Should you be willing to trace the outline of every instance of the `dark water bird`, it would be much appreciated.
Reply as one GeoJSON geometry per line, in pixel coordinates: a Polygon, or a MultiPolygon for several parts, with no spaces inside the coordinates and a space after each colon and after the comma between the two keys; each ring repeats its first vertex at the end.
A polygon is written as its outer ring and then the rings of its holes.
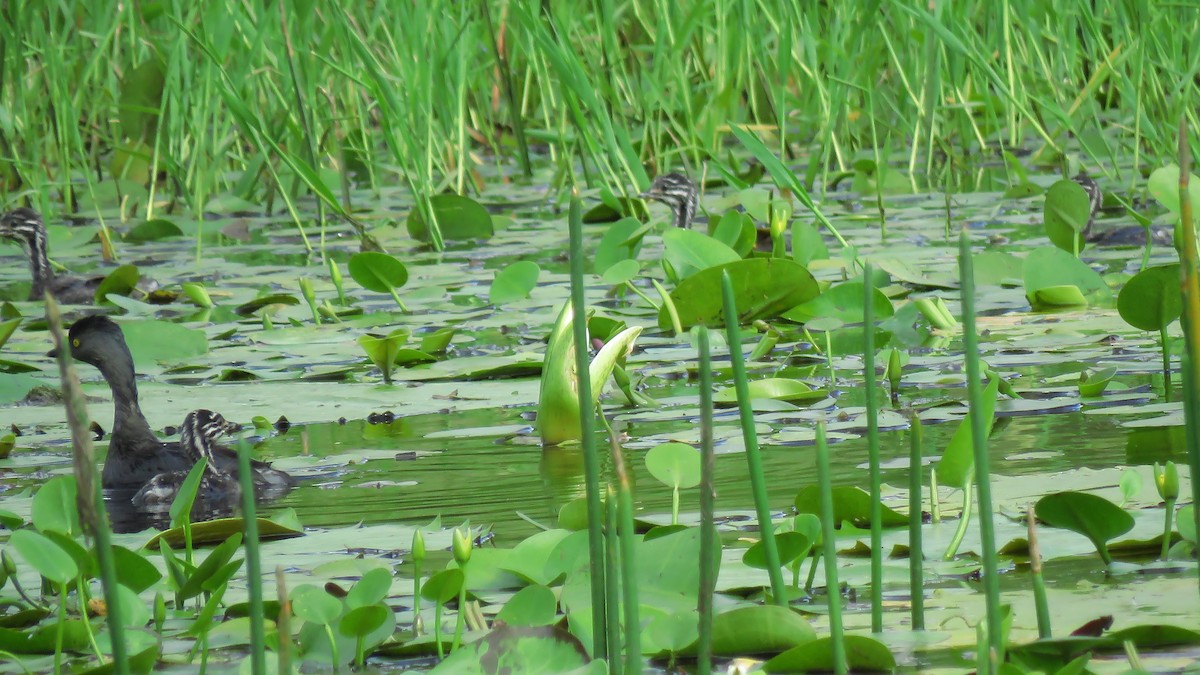
{"type": "MultiPolygon", "coordinates": [[[[1147,229],[1139,225],[1130,225],[1109,229],[1092,231],[1095,220],[1102,207],[1103,195],[1099,186],[1094,179],[1084,173],[1080,173],[1070,179],[1081,186],[1088,195],[1090,204],[1090,213],[1088,222],[1083,232],[1086,241],[1099,246],[1119,247],[1124,246],[1142,246],[1146,244],[1147,229]]],[[[1170,228],[1158,226],[1150,228],[1151,244],[1172,245],[1173,234],[1170,228]]]]}
{"type": "MultiPolygon", "coordinates": [[[[232,474],[219,468],[214,453],[216,439],[239,429],[240,425],[229,422],[220,414],[204,409],[189,412],[179,430],[180,435],[179,446],[193,462],[206,460],[206,466],[197,491],[196,503],[203,505],[235,505],[240,499],[241,492],[240,485],[232,474]]],[[[132,501],[136,507],[169,506],[174,500],[190,471],[174,471],[156,475],[135,494],[132,501]]]]}
{"type": "MultiPolygon", "coordinates": [[[[112,391],[115,409],[109,447],[102,474],[102,486],[107,489],[121,491],[134,491],[158,474],[189,470],[195,462],[191,451],[177,442],[163,442],[154,434],[140,409],[133,359],[119,326],[108,317],[96,315],[83,318],[71,326],[68,337],[73,358],[98,368],[112,391]]],[[[284,495],[294,484],[294,480],[289,474],[273,468],[266,462],[252,461],[257,499],[271,499],[284,495]]],[[[216,470],[237,477],[239,473],[236,452],[223,446],[213,446],[210,463],[216,470]]],[[[57,356],[57,350],[52,350],[49,356],[57,356]]]]}
{"type": "Polygon", "coordinates": [[[94,300],[95,291],[104,277],[56,276],[50,265],[47,252],[47,234],[42,218],[36,211],[28,208],[18,208],[0,216],[0,236],[20,243],[24,249],[30,264],[32,283],[29,300],[40,301],[47,290],[60,302],[66,304],[91,304],[94,300]]]}
{"type": "Polygon", "coordinates": [[[674,226],[686,229],[690,227],[695,217],[699,202],[699,195],[697,186],[685,175],[673,172],[656,177],[648,190],[640,194],[642,198],[655,200],[663,203],[670,207],[674,214],[674,226]]]}

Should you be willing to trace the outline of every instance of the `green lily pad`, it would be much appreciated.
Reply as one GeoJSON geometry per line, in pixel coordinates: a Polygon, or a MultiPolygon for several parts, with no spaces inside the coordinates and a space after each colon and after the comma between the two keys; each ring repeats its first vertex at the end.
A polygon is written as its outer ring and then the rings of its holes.
{"type": "Polygon", "coordinates": [[[1117,301],[1117,311],[1126,322],[1138,329],[1156,332],[1181,316],[1183,304],[1180,265],[1177,263],[1144,269],[1128,281],[1119,293],[1117,301]]]}
{"type": "MultiPolygon", "coordinates": [[[[437,221],[443,240],[488,239],[495,233],[493,220],[488,210],[471,198],[453,194],[440,194],[429,198],[429,205],[437,221]]],[[[406,220],[406,226],[410,236],[419,241],[426,242],[430,241],[428,227],[420,208],[413,208],[406,220]]]]}
{"type": "MultiPolygon", "coordinates": [[[[685,279],[669,294],[676,307],[683,330],[702,323],[713,328],[724,324],[721,278],[727,272],[732,281],[740,322],[745,323],[758,319],[770,319],[817,296],[819,289],[816,281],[805,267],[791,260],[776,258],[751,258],[736,261],[703,270],[685,279]]],[[[672,326],[668,310],[664,307],[659,310],[658,325],[665,330],[672,326]]]]}
{"type": "Polygon", "coordinates": [[[1106,564],[1112,562],[1107,547],[1107,542],[1130,531],[1135,523],[1131,515],[1103,497],[1081,492],[1060,492],[1042,497],[1035,505],[1035,513],[1038,519],[1050,526],[1066,529],[1083,535],[1091,541],[1106,564]]]}
{"type": "MultiPolygon", "coordinates": [[[[748,383],[749,399],[766,399],[796,402],[819,400],[829,396],[825,390],[814,390],[807,384],[799,380],[784,378],[767,378],[760,380],[755,380],[748,383]]],[[[727,387],[716,392],[713,396],[714,405],[718,407],[732,407],[738,404],[736,387],[727,387]]]]}
{"type": "MultiPolygon", "coordinates": [[[[763,666],[765,672],[772,673],[824,672],[832,672],[834,667],[831,638],[823,637],[790,649],[767,661],[763,666]]],[[[896,666],[896,661],[889,648],[882,643],[870,637],[858,635],[844,635],[843,640],[847,665],[852,672],[893,672],[896,666]]]]}

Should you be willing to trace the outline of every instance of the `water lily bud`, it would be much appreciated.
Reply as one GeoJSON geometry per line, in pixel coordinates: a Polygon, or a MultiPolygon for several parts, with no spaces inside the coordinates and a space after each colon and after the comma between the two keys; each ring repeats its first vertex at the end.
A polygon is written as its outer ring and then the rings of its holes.
{"type": "Polygon", "coordinates": [[[898,389],[900,385],[902,373],[902,368],[900,350],[893,348],[889,350],[888,361],[886,371],[890,386],[894,390],[898,389]]]}
{"type": "Polygon", "coordinates": [[[426,557],[426,548],[422,532],[419,529],[414,531],[411,547],[411,556],[414,561],[419,562],[423,561],[426,557]]]}
{"type": "Polygon", "coordinates": [[[154,600],[153,615],[156,633],[161,631],[166,618],[166,609],[164,595],[160,592],[156,592],[154,600]]]}
{"type": "Polygon", "coordinates": [[[1172,461],[1167,461],[1164,468],[1155,463],[1153,469],[1156,486],[1160,497],[1165,501],[1172,501],[1178,498],[1179,494],[1179,481],[1177,469],[1172,461]]]}
{"type": "Polygon", "coordinates": [[[453,533],[453,540],[452,549],[456,563],[458,564],[460,568],[465,566],[469,560],[472,549],[472,540],[468,531],[464,531],[460,528],[456,528],[453,533]]]}
{"type": "Polygon", "coordinates": [[[301,292],[307,303],[311,304],[315,304],[315,294],[311,279],[307,277],[300,277],[299,281],[299,285],[301,292]]]}

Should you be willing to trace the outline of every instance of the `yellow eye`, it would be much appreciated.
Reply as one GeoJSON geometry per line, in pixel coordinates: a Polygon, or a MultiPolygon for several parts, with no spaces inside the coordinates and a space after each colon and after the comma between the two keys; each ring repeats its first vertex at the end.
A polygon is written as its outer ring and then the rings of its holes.
{"type": "Polygon", "coordinates": [[[72,342],[73,347],[79,348],[78,347],[80,346],[80,342],[79,339],[73,339],[72,342]]]}

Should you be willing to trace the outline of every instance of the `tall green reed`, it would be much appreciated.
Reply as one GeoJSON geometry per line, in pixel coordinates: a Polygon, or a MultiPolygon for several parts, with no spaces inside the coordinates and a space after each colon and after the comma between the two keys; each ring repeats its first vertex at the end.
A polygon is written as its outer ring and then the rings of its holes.
{"type": "MultiPolygon", "coordinates": [[[[986,434],[990,420],[985,420],[982,414],[975,414],[971,416],[971,435],[974,453],[974,470],[979,512],[979,523],[987,613],[987,635],[991,658],[983,661],[995,663],[1003,656],[1003,641],[999,595],[999,572],[997,567],[994,519],[990,489],[990,476],[986,434]]],[[[969,233],[964,227],[960,235],[959,250],[959,272],[961,288],[963,342],[967,391],[970,411],[983,411],[982,371],[980,362],[974,298],[973,263],[969,233]]]]}
{"type": "Polygon", "coordinates": [[[589,372],[587,320],[584,279],[584,261],[582,223],[582,205],[577,193],[571,199],[569,214],[569,250],[575,360],[580,404],[580,424],[585,473],[591,582],[593,649],[593,658],[608,658],[606,619],[605,564],[599,454],[595,445],[595,412],[588,403],[593,400],[589,372]]]}
{"type": "MultiPolygon", "coordinates": [[[[118,590],[118,578],[112,546],[112,536],[96,467],[86,407],[86,403],[65,337],[58,304],[48,291],[45,296],[46,319],[56,352],[61,382],[64,390],[68,424],[72,437],[72,457],[77,489],[77,505],[83,530],[95,539],[95,548],[107,611],[106,618],[109,628],[114,673],[124,675],[130,672],[124,629],[124,612],[118,590]]],[[[60,602],[65,603],[65,592],[60,598],[60,602]]]]}
{"type": "Polygon", "coordinates": [[[877,379],[875,365],[875,350],[874,287],[871,264],[863,265],[864,293],[864,306],[863,345],[870,492],[871,552],[871,613],[872,631],[877,634],[883,631],[882,564],[882,500],[878,416],[877,379]]]}
{"type": "Polygon", "coordinates": [[[250,446],[244,438],[238,438],[237,449],[245,555],[245,564],[248,592],[250,652],[249,658],[253,675],[262,675],[266,672],[265,641],[265,616],[262,583],[261,556],[255,497],[255,488],[250,446]]]}
{"type": "Polygon", "coordinates": [[[722,276],[722,288],[727,341],[729,346],[731,366],[735,387],[751,486],[774,604],[786,607],[788,599],[776,545],[767,489],[758,442],[744,361],[738,315],[731,279],[726,271],[722,276]]]}
{"type": "Polygon", "coordinates": [[[824,564],[830,633],[834,670],[840,675],[848,672],[846,648],[844,643],[840,586],[838,578],[837,563],[836,534],[832,491],[833,483],[824,421],[817,421],[815,442],[817,458],[818,479],[821,507],[820,511],[824,564]]]}
{"type": "Polygon", "coordinates": [[[697,648],[697,674],[708,675],[712,670],[712,643],[713,597],[716,579],[715,561],[720,552],[714,523],[715,479],[714,444],[713,439],[713,388],[709,333],[707,326],[702,325],[697,328],[697,345],[699,362],[701,467],[700,498],[700,547],[701,555],[697,612],[699,616],[697,648]]]}

